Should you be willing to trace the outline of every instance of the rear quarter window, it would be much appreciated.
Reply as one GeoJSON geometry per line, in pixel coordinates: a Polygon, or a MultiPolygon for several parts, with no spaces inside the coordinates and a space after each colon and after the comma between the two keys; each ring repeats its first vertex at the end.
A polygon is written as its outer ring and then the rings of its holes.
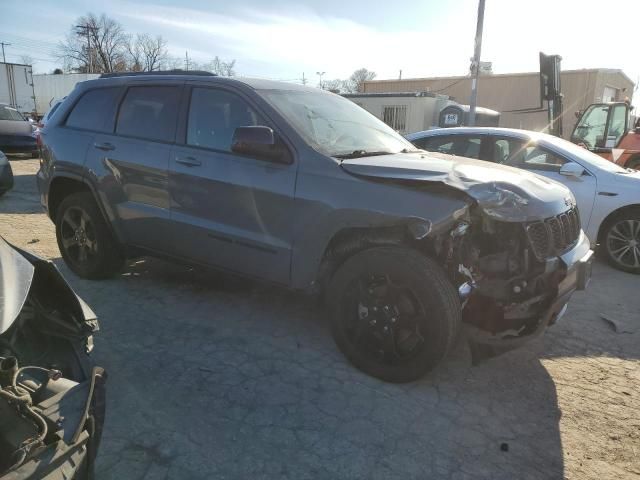
{"type": "Polygon", "coordinates": [[[120,88],[116,87],[108,87],[86,91],[74,106],[66,120],[66,126],[80,129],[106,133],[113,131],[113,119],[119,95],[120,88]]]}

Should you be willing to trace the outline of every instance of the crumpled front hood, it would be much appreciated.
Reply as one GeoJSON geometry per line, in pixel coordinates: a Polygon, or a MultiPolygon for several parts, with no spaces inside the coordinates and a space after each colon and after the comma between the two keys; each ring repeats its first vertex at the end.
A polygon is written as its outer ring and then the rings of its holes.
{"type": "Polygon", "coordinates": [[[87,333],[98,329],[98,324],[95,313],[91,309],[73,290],[52,262],[40,258],[10,245],[0,235],[0,336],[8,330],[18,317],[32,288],[39,281],[44,282],[49,293],[54,292],[59,304],[59,309],[72,313],[64,319],[77,328],[79,332],[87,333]]]}
{"type": "Polygon", "coordinates": [[[0,236],[0,334],[3,334],[13,323],[22,309],[30,289],[35,269],[33,265],[19,253],[14,249],[0,236]]]}
{"type": "Polygon", "coordinates": [[[539,220],[553,216],[565,211],[575,204],[575,200],[569,189],[559,183],[538,175],[523,170],[488,162],[429,152],[431,153],[418,153],[385,155],[343,160],[341,165],[344,170],[357,176],[440,183],[464,192],[476,201],[486,214],[498,220],[514,222],[523,222],[539,220]]]}

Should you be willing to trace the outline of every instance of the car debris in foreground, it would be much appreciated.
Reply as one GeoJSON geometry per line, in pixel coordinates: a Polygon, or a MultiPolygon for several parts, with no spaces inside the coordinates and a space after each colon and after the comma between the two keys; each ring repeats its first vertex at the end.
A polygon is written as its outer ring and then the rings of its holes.
{"type": "Polygon", "coordinates": [[[0,480],[49,479],[70,479],[83,480],[93,478],[93,464],[101,436],[104,417],[105,373],[102,368],[94,366],[89,356],[93,345],[92,335],[99,327],[92,310],[76,295],[51,262],[46,261],[13,247],[0,237],[0,480]]]}

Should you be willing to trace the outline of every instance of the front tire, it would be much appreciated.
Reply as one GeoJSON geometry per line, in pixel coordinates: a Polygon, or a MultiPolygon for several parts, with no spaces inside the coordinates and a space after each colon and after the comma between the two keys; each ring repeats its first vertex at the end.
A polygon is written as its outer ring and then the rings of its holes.
{"type": "Polygon", "coordinates": [[[607,261],[614,267],[618,269],[629,273],[640,274],[640,208],[633,208],[617,214],[613,219],[609,220],[603,230],[602,237],[602,246],[607,261]]]}
{"type": "Polygon", "coordinates": [[[80,192],[68,196],[62,201],[57,210],[56,221],[56,237],[61,254],[69,268],[80,277],[88,279],[100,279],[112,276],[122,268],[124,257],[92,195],[88,192],[80,192]]]}
{"type": "Polygon", "coordinates": [[[354,366],[368,374],[388,382],[401,383],[414,381],[422,377],[443,359],[452,345],[461,321],[461,307],[457,292],[439,265],[417,251],[401,247],[379,247],[360,252],[345,261],[339,268],[330,282],[327,298],[331,317],[332,333],[338,347],[354,366]]]}

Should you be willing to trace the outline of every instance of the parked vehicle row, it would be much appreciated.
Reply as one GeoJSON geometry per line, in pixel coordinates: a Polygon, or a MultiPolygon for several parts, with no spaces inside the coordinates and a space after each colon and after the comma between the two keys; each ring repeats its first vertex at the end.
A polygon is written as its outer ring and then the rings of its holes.
{"type": "Polygon", "coordinates": [[[407,382],[421,377],[444,358],[460,328],[464,328],[476,361],[518,346],[541,333],[563,314],[572,292],[587,286],[593,253],[580,225],[575,198],[565,186],[536,175],[506,166],[420,151],[382,122],[348,100],[317,89],[260,80],[241,80],[191,73],[110,75],[80,84],[61,104],[41,131],[42,159],[37,177],[42,203],[55,225],[59,248],[69,268],[84,278],[103,278],[118,272],[125,258],[140,255],[157,255],[219,268],[297,289],[318,292],[325,297],[336,344],[354,365],[371,375],[393,382],[407,382]],[[549,224],[566,226],[558,236],[545,227],[549,224]]]}
{"type": "Polygon", "coordinates": [[[38,149],[34,132],[35,127],[15,109],[7,105],[0,104],[0,149],[5,153],[25,153],[30,154],[34,158],[38,156],[38,149]]]}
{"type": "Polygon", "coordinates": [[[500,128],[463,128],[438,129],[411,134],[406,137],[421,149],[483,160],[527,170],[561,183],[568,187],[575,196],[579,208],[582,225],[594,249],[598,243],[604,255],[615,268],[632,273],[640,274],[640,171],[624,168],[570,142],[548,135],[529,131],[500,128]]]}

